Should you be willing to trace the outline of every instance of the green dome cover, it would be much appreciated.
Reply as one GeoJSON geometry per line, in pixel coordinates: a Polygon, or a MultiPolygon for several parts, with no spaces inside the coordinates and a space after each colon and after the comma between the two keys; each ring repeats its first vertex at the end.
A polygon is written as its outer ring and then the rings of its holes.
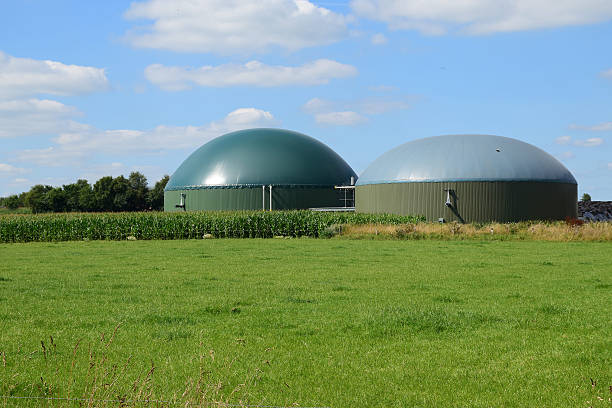
{"type": "Polygon", "coordinates": [[[167,191],[176,190],[210,188],[236,188],[262,185],[289,186],[330,186],[348,184],[351,178],[357,179],[355,172],[338,154],[324,144],[311,137],[290,130],[261,128],[236,131],[216,138],[200,147],[183,162],[171,177],[165,189],[167,191]]]}

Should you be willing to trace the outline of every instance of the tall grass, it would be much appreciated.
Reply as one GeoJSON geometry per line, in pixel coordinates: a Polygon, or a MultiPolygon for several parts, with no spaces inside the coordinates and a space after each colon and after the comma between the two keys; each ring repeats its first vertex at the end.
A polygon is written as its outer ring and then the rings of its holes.
{"type": "Polygon", "coordinates": [[[276,236],[285,236],[298,237],[302,236],[319,237],[329,226],[344,224],[383,224],[392,225],[414,223],[423,220],[418,217],[406,216],[345,213],[329,213],[305,211],[284,211],[266,212],[210,212],[164,213],[143,212],[139,213],[84,213],[0,216],[0,239],[1,243],[48,241],[151,239],[201,239],[210,236],[218,238],[270,238],[276,236]]]}
{"type": "Polygon", "coordinates": [[[612,222],[581,223],[561,222],[533,222],[506,223],[466,224],[453,223],[443,224],[434,223],[392,224],[354,224],[344,226],[339,233],[342,237],[361,239],[411,239],[416,240],[425,239],[462,240],[476,239],[483,240],[516,240],[567,241],[612,241],[612,222]]]}

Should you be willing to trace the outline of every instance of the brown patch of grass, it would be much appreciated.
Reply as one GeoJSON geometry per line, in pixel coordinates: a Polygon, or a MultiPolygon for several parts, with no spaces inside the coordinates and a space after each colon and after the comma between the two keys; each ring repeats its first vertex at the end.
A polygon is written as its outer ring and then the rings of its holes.
{"type": "Polygon", "coordinates": [[[446,224],[434,223],[427,223],[388,225],[373,224],[355,225],[345,225],[339,235],[342,237],[358,239],[438,239],[459,240],[480,239],[503,240],[528,240],[551,241],[612,241],[612,223],[608,222],[589,223],[545,222],[494,223],[480,224],[461,224],[455,222],[446,224]]]}

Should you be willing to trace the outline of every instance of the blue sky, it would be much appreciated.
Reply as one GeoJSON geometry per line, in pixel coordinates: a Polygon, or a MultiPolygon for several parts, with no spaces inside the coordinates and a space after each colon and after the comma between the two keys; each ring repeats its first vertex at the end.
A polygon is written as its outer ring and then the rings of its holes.
{"type": "Polygon", "coordinates": [[[27,190],[34,184],[63,185],[84,177],[91,182],[103,176],[142,171],[152,184],[165,174],[171,174],[191,151],[213,138],[233,130],[252,127],[283,127],[313,136],[336,150],[359,174],[382,153],[402,143],[419,138],[443,134],[486,133],[517,138],[544,149],[564,163],[579,181],[579,193],[588,192],[596,200],[612,200],[612,4],[606,0],[432,0],[425,2],[414,0],[179,0],[115,1],[99,2],[26,0],[3,3],[0,23],[0,197],[27,190]]]}

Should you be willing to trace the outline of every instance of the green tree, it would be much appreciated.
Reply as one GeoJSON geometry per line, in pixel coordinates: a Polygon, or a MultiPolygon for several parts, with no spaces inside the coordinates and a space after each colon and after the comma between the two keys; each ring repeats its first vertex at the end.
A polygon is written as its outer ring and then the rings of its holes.
{"type": "Polygon", "coordinates": [[[153,210],[159,211],[163,211],[164,205],[164,189],[168,182],[170,177],[168,175],[164,175],[162,179],[156,183],[154,187],[149,193],[149,204],[153,210]]]}
{"type": "Polygon", "coordinates": [[[113,211],[113,204],[114,196],[112,192],[111,187],[114,179],[110,176],[106,176],[101,178],[94,184],[93,189],[93,205],[91,210],[96,211],[113,211]]]}
{"type": "Polygon", "coordinates": [[[28,192],[23,192],[19,194],[19,206],[21,207],[25,207],[26,205],[26,199],[28,192]]]}
{"type": "Polygon", "coordinates": [[[94,206],[92,189],[87,180],[80,179],[75,183],[62,186],[66,194],[66,203],[67,211],[92,211],[94,206]]]}
{"type": "Polygon", "coordinates": [[[95,198],[92,186],[87,182],[89,181],[81,179],[76,182],[78,193],[77,192],[78,199],[77,206],[77,210],[83,212],[91,211],[95,211],[95,198]]]}
{"type": "Polygon", "coordinates": [[[67,199],[66,192],[60,187],[56,187],[58,188],[53,188],[46,193],[46,198],[51,211],[56,212],[67,212],[67,199]]]}
{"type": "Polygon", "coordinates": [[[17,195],[12,195],[2,200],[4,201],[4,205],[9,209],[14,210],[18,208],[19,208],[20,204],[19,196],[17,195]]]}
{"type": "Polygon", "coordinates": [[[27,194],[26,199],[26,205],[32,209],[32,213],[38,213],[51,211],[51,206],[49,202],[47,193],[53,189],[53,187],[46,185],[40,185],[40,184],[32,187],[27,194]]]}
{"type": "Polygon", "coordinates": [[[585,202],[589,202],[591,201],[591,197],[588,193],[584,193],[582,196],[581,201],[585,202]]]}
{"type": "Polygon", "coordinates": [[[106,211],[128,211],[128,204],[129,192],[130,188],[129,181],[122,175],[113,179],[111,184],[112,204],[111,208],[106,211]]]}
{"type": "Polygon", "coordinates": [[[145,176],[139,172],[133,172],[129,175],[128,182],[129,186],[128,197],[128,204],[127,206],[129,211],[142,211],[147,208],[147,198],[149,189],[147,185],[147,180],[145,176]]]}

